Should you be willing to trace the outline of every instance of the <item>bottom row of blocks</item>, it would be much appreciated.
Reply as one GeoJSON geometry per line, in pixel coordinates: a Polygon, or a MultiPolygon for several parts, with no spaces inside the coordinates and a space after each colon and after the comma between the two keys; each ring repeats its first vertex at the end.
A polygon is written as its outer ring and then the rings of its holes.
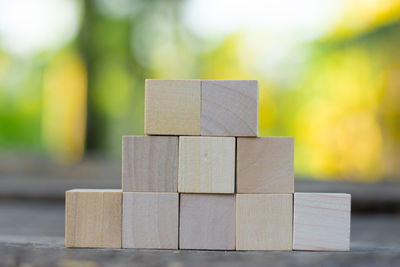
{"type": "Polygon", "coordinates": [[[208,194],[149,193],[139,192],[121,192],[121,190],[89,190],[79,189],[66,192],[66,247],[91,247],[173,249],[248,250],[349,250],[350,220],[350,194],[340,194],[295,193],[293,202],[293,194],[238,194],[234,195],[208,194]]]}

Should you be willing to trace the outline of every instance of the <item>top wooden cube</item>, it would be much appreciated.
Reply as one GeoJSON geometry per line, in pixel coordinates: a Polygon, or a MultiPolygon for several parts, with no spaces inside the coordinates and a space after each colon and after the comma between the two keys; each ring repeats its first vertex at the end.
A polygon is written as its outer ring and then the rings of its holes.
{"type": "Polygon", "coordinates": [[[254,80],[146,80],[145,121],[145,134],[150,135],[192,135],[215,136],[247,136],[252,137],[258,135],[258,81],[254,80]]]}
{"type": "Polygon", "coordinates": [[[201,99],[201,80],[146,80],[145,99],[145,134],[152,135],[200,135],[201,129],[200,119],[201,99]]]}
{"type": "Polygon", "coordinates": [[[258,136],[258,81],[254,80],[206,80],[202,82],[201,128],[201,135],[210,136],[258,136]]]}

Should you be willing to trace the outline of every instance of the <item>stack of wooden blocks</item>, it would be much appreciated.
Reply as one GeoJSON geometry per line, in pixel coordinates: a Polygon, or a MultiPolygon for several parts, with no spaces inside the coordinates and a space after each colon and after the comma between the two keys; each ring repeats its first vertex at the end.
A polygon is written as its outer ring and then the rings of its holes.
{"type": "Polygon", "coordinates": [[[258,137],[258,82],[253,80],[146,80],[145,113],[145,136],[123,136],[122,179],[122,190],[97,190],[79,189],[66,191],[66,247],[74,247],[227,250],[349,250],[350,222],[350,194],[294,193],[294,141],[292,137],[258,137]]]}

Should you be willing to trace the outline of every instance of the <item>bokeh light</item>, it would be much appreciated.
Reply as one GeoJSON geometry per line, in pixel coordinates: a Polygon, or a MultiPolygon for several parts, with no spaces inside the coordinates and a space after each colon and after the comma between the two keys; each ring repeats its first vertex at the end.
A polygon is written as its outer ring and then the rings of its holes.
{"type": "Polygon", "coordinates": [[[84,156],[96,155],[120,157],[122,135],[143,134],[144,82],[145,78],[198,79],[258,79],[260,87],[260,135],[286,135],[295,137],[295,168],[296,176],[368,182],[384,179],[400,179],[400,6],[400,2],[395,0],[379,0],[277,1],[220,1],[198,0],[148,1],[143,0],[89,1],[48,0],[32,1],[23,0],[11,1],[0,0],[0,148],[3,156],[16,151],[21,154],[38,153],[42,156],[67,164],[77,162],[84,156]]]}

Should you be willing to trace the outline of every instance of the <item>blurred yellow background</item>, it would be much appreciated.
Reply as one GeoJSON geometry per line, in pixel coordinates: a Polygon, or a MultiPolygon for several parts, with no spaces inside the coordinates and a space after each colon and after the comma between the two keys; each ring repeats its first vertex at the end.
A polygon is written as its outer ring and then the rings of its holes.
{"type": "Polygon", "coordinates": [[[297,176],[358,181],[374,181],[384,179],[400,180],[400,0],[373,0],[233,1],[189,0],[185,1],[105,0],[82,1],[74,0],[0,0],[0,148],[2,157],[12,153],[42,156],[67,164],[75,163],[87,155],[93,154],[119,158],[121,153],[121,135],[143,134],[144,82],[145,78],[200,79],[258,79],[260,87],[260,135],[295,136],[295,170],[297,176]]]}

